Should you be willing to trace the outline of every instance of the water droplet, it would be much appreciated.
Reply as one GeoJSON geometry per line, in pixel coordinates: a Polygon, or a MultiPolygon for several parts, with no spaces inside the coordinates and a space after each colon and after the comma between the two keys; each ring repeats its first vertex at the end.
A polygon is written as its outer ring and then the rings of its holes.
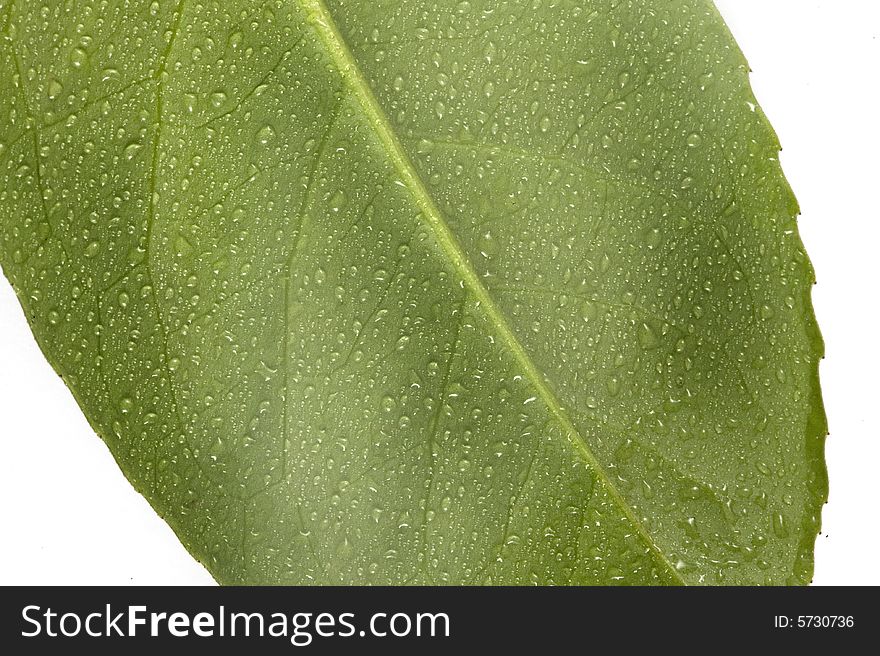
{"type": "Polygon", "coordinates": [[[774,513],[772,519],[773,531],[776,536],[781,539],[787,538],[789,534],[785,517],[782,513],[774,513]]]}
{"type": "Polygon", "coordinates": [[[695,148],[701,145],[702,141],[702,137],[696,133],[691,133],[687,138],[687,145],[690,147],[695,148]]]}
{"type": "Polygon", "coordinates": [[[265,145],[276,135],[274,128],[270,125],[266,125],[261,128],[257,134],[257,138],[260,143],[265,145]]]}
{"type": "Polygon", "coordinates": [[[609,395],[613,397],[618,395],[620,391],[621,386],[619,378],[615,376],[609,379],[606,385],[609,395]]]}
{"type": "Polygon", "coordinates": [[[484,50],[484,56],[487,62],[491,64],[497,55],[497,46],[493,41],[489,41],[486,46],[484,50]]]}
{"type": "Polygon", "coordinates": [[[658,342],[657,337],[652,328],[647,323],[642,323],[638,330],[638,340],[643,349],[652,349],[658,347],[658,342]]]}
{"type": "Polygon", "coordinates": [[[119,409],[122,414],[128,414],[133,408],[134,404],[131,398],[127,397],[123,397],[119,403],[119,409]]]}
{"type": "Polygon", "coordinates": [[[126,160],[130,161],[136,157],[138,152],[143,148],[142,143],[134,142],[127,145],[124,149],[123,153],[126,160]]]}
{"type": "Polygon", "coordinates": [[[490,259],[496,256],[499,251],[499,245],[497,240],[491,232],[486,232],[480,237],[479,244],[480,252],[484,258],[490,259]]]}
{"type": "Polygon", "coordinates": [[[50,78],[47,87],[47,92],[49,100],[55,100],[63,91],[63,86],[60,81],[55,78],[50,78]]]}
{"type": "Polygon", "coordinates": [[[227,95],[222,91],[218,91],[211,94],[210,101],[213,107],[219,108],[225,103],[227,99],[227,95]]]}
{"type": "Polygon", "coordinates": [[[178,255],[184,256],[189,254],[193,252],[193,247],[187,238],[183,235],[178,235],[175,241],[175,249],[178,255]]]}
{"type": "Polygon", "coordinates": [[[338,190],[334,192],[330,199],[330,205],[333,212],[338,212],[346,205],[347,199],[345,192],[342,190],[338,190]]]}
{"type": "Polygon", "coordinates": [[[88,54],[82,47],[76,47],[71,50],[69,61],[74,68],[80,68],[86,65],[88,60],[88,54]]]}
{"type": "Polygon", "coordinates": [[[581,316],[585,322],[594,322],[598,315],[598,307],[592,300],[584,300],[580,308],[580,312],[581,316]]]}
{"type": "Polygon", "coordinates": [[[87,245],[84,251],[85,256],[89,258],[95,257],[98,253],[100,249],[100,245],[97,241],[93,241],[87,245]]]}

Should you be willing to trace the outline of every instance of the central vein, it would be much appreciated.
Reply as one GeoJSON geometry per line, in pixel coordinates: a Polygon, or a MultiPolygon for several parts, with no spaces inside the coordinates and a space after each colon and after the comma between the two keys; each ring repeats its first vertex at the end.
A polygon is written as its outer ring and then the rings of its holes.
{"type": "Polygon", "coordinates": [[[647,547],[680,584],[686,584],[681,575],[654,541],[629,505],[611,481],[568,415],[565,409],[508,324],[503,314],[479,278],[425,185],[381,107],[337,27],[323,0],[298,0],[307,13],[309,21],[317,33],[350,89],[359,102],[369,122],[431,229],[439,245],[461,276],[464,284],[497,330],[499,340],[507,346],[533,385],[539,397],[557,420],[568,440],[593,470],[647,547]]]}

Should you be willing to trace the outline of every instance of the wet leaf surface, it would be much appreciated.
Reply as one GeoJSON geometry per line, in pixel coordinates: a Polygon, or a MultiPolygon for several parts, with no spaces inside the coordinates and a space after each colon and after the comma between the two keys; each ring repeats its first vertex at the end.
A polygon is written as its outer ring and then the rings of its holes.
{"type": "Polygon", "coordinates": [[[223,583],[783,584],[808,582],[826,485],[823,446],[826,430],[816,372],[823,346],[810,308],[811,267],[797,235],[797,204],[778,166],[778,141],[749,89],[746,62],[711,2],[330,1],[3,2],[0,6],[0,259],[44,351],[124,470],[191,551],[223,583]]]}

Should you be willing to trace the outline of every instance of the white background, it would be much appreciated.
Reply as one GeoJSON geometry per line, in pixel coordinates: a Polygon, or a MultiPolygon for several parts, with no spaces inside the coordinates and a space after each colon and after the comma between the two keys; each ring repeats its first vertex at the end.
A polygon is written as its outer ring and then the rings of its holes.
{"type": "MultiPolygon", "coordinates": [[[[876,188],[880,187],[878,77],[880,66],[880,3],[870,0],[720,0],[716,1],[752,65],[754,91],[785,145],[781,162],[802,206],[801,232],[820,279],[813,297],[828,348],[820,374],[832,432],[827,447],[831,491],[816,549],[816,584],[880,584],[880,487],[877,483],[880,465],[880,397],[880,317],[877,310],[880,233],[876,188]]],[[[54,374],[39,351],[8,282],[0,279],[0,514],[0,584],[211,584],[211,576],[187,554],[169,528],[127,483],[103,443],[93,433],[62,381],[54,374]]]]}

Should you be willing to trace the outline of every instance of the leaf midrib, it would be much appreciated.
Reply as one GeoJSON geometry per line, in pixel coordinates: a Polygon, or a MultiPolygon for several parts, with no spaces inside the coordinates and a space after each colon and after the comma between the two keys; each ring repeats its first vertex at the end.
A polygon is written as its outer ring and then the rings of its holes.
{"type": "Polygon", "coordinates": [[[523,347],[474,269],[395,132],[343,37],[323,0],[297,0],[350,90],[358,100],[369,123],[413,198],[443,251],[461,276],[464,283],[483,308],[490,322],[495,325],[500,339],[509,349],[533,385],[540,398],[559,423],[570,443],[592,469],[650,551],[681,585],[688,584],[659,547],[606,473],[534,362],[523,347]]]}

